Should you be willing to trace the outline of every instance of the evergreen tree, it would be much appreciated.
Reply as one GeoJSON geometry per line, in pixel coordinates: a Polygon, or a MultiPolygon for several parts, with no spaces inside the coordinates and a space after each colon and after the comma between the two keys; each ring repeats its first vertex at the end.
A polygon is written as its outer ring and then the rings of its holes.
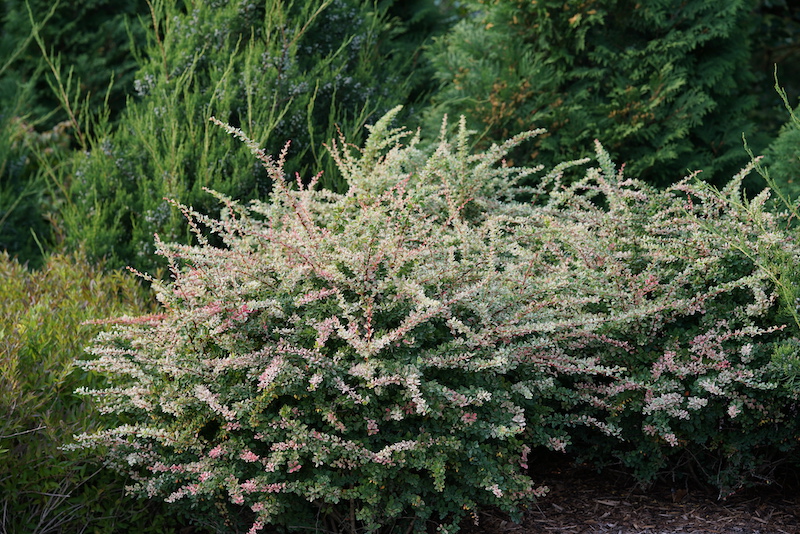
{"type": "Polygon", "coordinates": [[[755,16],[755,31],[753,37],[753,66],[757,79],[756,87],[759,100],[754,117],[763,131],[772,137],[786,120],[786,110],[779,93],[773,90],[773,85],[776,74],[789,102],[796,102],[800,94],[800,4],[783,0],[760,0],[755,16]]]}
{"type": "MultiPolygon", "coordinates": [[[[395,105],[408,100],[414,86],[412,57],[388,52],[392,38],[399,38],[385,9],[363,0],[292,1],[265,0],[260,2],[195,0],[180,6],[171,2],[154,2],[148,40],[131,96],[117,127],[100,126],[85,154],[79,154],[62,179],[70,184],[70,202],[63,213],[68,247],[85,246],[90,256],[108,256],[110,266],[131,265],[141,269],[155,270],[152,237],[156,232],[165,240],[189,241],[182,216],[163,199],[175,199],[212,214],[218,210],[215,200],[202,189],[209,188],[241,200],[263,197],[272,187],[262,167],[253,161],[247,149],[209,121],[211,115],[243,130],[268,153],[278,155],[289,139],[286,166],[288,179],[298,174],[308,180],[310,170],[326,169],[320,183],[333,189],[339,187],[333,165],[322,146],[341,131],[358,143],[361,128],[395,105]]],[[[401,36],[406,42],[413,37],[406,33],[401,36]]]]}
{"type": "Polygon", "coordinates": [[[515,154],[515,164],[530,160],[546,165],[588,154],[595,138],[599,139],[617,161],[627,164],[627,174],[658,184],[668,183],[701,168],[703,178],[726,177],[748,159],[741,142],[742,133],[752,128],[747,117],[756,100],[748,92],[755,79],[749,67],[751,15],[756,0],[707,1],[703,0],[587,0],[495,1],[486,0],[469,2],[473,12],[436,45],[432,58],[444,88],[435,100],[433,121],[444,111],[466,115],[471,126],[494,141],[527,129],[544,128],[549,132],[536,138],[534,145],[515,154]]]}

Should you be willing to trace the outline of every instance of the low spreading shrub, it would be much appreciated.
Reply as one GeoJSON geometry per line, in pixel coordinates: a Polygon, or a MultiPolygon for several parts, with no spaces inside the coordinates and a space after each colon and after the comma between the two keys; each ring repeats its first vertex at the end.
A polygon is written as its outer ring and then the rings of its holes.
{"type": "Polygon", "coordinates": [[[66,532],[122,533],[127,532],[170,532],[169,527],[176,526],[170,515],[158,515],[156,505],[124,496],[125,478],[104,470],[99,457],[86,451],[61,451],[60,446],[70,441],[73,434],[93,430],[107,424],[89,400],[73,393],[78,386],[95,387],[103,384],[102,377],[75,368],[73,363],[99,328],[81,323],[101,314],[141,313],[152,307],[136,281],[119,274],[104,274],[102,269],[74,256],[49,256],[40,270],[32,271],[0,252],[0,411],[3,415],[0,430],[0,531],[9,534],[40,534],[66,532]]]}
{"type": "Polygon", "coordinates": [[[766,190],[751,200],[742,195],[742,184],[752,165],[737,175],[722,191],[686,179],[661,192],[630,181],[608,179],[612,170],[551,202],[561,235],[574,235],[576,227],[589,230],[590,235],[572,240],[586,263],[572,269],[573,275],[599,277],[608,287],[587,296],[605,313],[625,319],[608,323],[597,332],[606,341],[593,351],[601,365],[620,368],[613,380],[555,380],[582,396],[585,416],[600,418],[617,429],[619,440],[580,429],[573,433],[576,454],[605,465],[618,459],[645,484],[666,473],[686,484],[686,478],[716,487],[723,497],[747,484],[773,481],[776,467],[797,456],[798,393],[791,383],[796,375],[798,319],[797,311],[798,247],[794,232],[787,229],[789,218],[766,209],[772,191],[766,190]],[[595,200],[589,204],[582,200],[587,193],[595,200]],[[632,305],[636,318],[625,317],[632,305]]]}
{"type": "MultiPolygon", "coordinates": [[[[126,414],[133,423],[84,437],[85,441],[107,444],[118,469],[133,472],[140,494],[209,505],[222,497],[247,512],[255,530],[266,523],[314,525],[319,515],[336,528],[372,531],[396,522],[413,524],[416,532],[424,531],[427,518],[453,525],[480,505],[494,504],[513,513],[538,489],[520,470],[527,448],[521,438],[526,422],[520,403],[525,395],[508,376],[516,365],[512,354],[495,352],[496,325],[480,326],[496,306],[489,295],[500,288],[491,282],[496,263],[492,250],[497,238],[491,225],[469,225],[461,213],[470,187],[504,187],[509,170],[490,171],[493,155],[485,156],[479,172],[465,177],[445,200],[431,195],[439,186],[396,179],[401,166],[425,163],[422,157],[381,160],[385,120],[375,127],[362,159],[336,150],[342,171],[352,180],[349,194],[286,187],[281,165],[261,156],[274,180],[271,203],[253,203],[252,212],[223,197],[227,215],[220,223],[187,210],[195,224],[208,224],[223,240],[226,247],[196,246],[158,244],[161,252],[174,261],[174,284],[154,283],[164,314],[120,322],[89,351],[99,356],[83,365],[112,377],[113,388],[95,392],[106,409],[126,414]]],[[[432,158],[425,173],[450,179],[449,172],[432,158]]],[[[441,162],[465,164],[443,152],[441,162]]]]}
{"type": "Polygon", "coordinates": [[[681,451],[702,447],[730,464],[732,476],[745,479],[751,462],[735,463],[739,452],[758,458],[766,448],[794,452],[797,396],[772,353],[791,364],[797,326],[792,280],[798,249],[778,217],[763,209],[768,191],[750,202],[739,194],[743,172],[722,192],[686,180],[663,192],[622,176],[600,145],[583,181],[563,186],[563,172],[589,160],[563,163],[542,177],[536,190],[518,186],[538,169],[509,167],[501,158],[511,147],[540,132],[529,132],[480,154],[471,153],[464,119],[453,142],[443,132],[432,154],[422,151],[420,137],[388,126],[397,109],[374,125],[363,149],[357,151],[342,138],[330,150],[350,188],[344,195],[285,180],[282,157],[274,161],[235,128],[225,127],[248,144],[274,181],[270,200],[243,205],[215,192],[223,207],[219,220],[178,204],[198,239],[197,247],[156,241],[159,252],[171,262],[172,282],[150,278],[162,308],[159,314],[115,320],[96,338],[82,367],[108,376],[110,386],[84,392],[128,422],[79,436],[79,447],[107,446],[109,464],[134,478],[136,493],[192,508],[197,517],[218,517],[220,528],[260,530],[268,523],[368,533],[396,526],[423,533],[431,520],[450,532],[479,507],[494,506],[518,517],[532,499],[546,491],[524,473],[533,447],[563,450],[591,434],[605,454],[618,454],[645,480],[681,451]],[[762,447],[749,452],[740,447],[746,438],[762,447]]]}

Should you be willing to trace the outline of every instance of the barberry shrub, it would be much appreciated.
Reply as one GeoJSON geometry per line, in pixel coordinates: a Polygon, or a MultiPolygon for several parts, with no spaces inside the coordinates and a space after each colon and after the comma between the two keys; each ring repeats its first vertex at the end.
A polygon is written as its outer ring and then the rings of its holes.
{"type": "MultiPolygon", "coordinates": [[[[178,204],[199,239],[196,247],[157,241],[158,251],[171,261],[172,281],[150,280],[163,309],[157,315],[109,321],[110,328],[96,338],[82,367],[107,375],[112,387],[84,392],[131,423],[79,436],[81,446],[107,446],[110,465],[133,476],[137,493],[205,511],[223,510],[228,529],[240,519],[255,533],[269,523],[369,533],[396,526],[423,533],[431,520],[450,532],[479,507],[492,505],[518,517],[532,498],[545,492],[524,473],[534,446],[563,450],[590,432],[596,437],[669,460],[675,451],[700,444],[724,457],[733,441],[765,425],[785,425],[783,434],[758,433],[761,442],[795,451],[796,441],[784,441],[795,424],[788,417],[798,400],[770,359],[772,343],[786,348],[797,328],[794,315],[792,285],[781,269],[795,261],[797,246],[763,207],[766,194],[745,203],[738,189],[743,173],[722,193],[684,181],[663,192],[622,176],[600,145],[583,181],[564,187],[563,172],[589,160],[565,162],[540,178],[540,187],[531,191],[518,186],[541,169],[509,167],[502,159],[505,152],[541,131],[527,133],[473,155],[463,118],[452,142],[445,126],[432,154],[422,150],[421,136],[388,126],[397,109],[376,123],[360,151],[341,138],[330,150],[350,188],[344,195],[285,180],[282,157],[274,161],[235,128],[224,126],[247,142],[274,181],[270,200],[243,205],[215,192],[224,207],[219,220],[178,204]],[[211,245],[209,232],[223,244],[211,245]],[[516,201],[534,195],[536,203],[516,201]]],[[[646,478],[650,456],[635,468],[646,478]]]]}
{"type": "Polygon", "coordinates": [[[589,236],[573,238],[563,252],[577,254],[581,262],[570,270],[572,275],[596,278],[607,286],[583,295],[612,320],[596,331],[602,342],[590,350],[600,365],[621,369],[612,379],[594,377],[576,382],[573,377],[558,376],[555,381],[581,397],[582,415],[603,420],[617,431],[615,438],[578,428],[572,433],[573,451],[602,465],[618,462],[631,469],[641,483],[650,483],[661,474],[688,484],[687,479],[716,487],[722,498],[748,484],[774,481],[776,467],[797,459],[797,425],[798,315],[797,311],[798,247],[795,233],[788,229],[789,216],[769,210],[770,189],[748,200],[741,185],[755,164],[748,165],[721,191],[699,182],[683,180],[661,192],[624,179],[620,170],[612,180],[613,169],[600,153],[603,173],[549,202],[562,236],[589,231],[589,236]]]}
{"type": "Polygon", "coordinates": [[[351,185],[347,194],[286,185],[281,163],[260,155],[274,181],[270,203],[255,202],[248,209],[222,196],[225,216],[220,222],[183,207],[196,229],[205,226],[224,241],[223,249],[210,246],[198,230],[199,247],[158,243],[159,251],[172,261],[173,283],[152,282],[165,309],[161,315],[121,321],[98,339],[85,366],[110,376],[115,387],[93,392],[106,409],[127,414],[132,423],[81,438],[87,443],[106,444],[118,469],[132,472],[138,492],[170,501],[214,502],[220,496],[249,512],[254,531],[266,523],[315,525],[315,517],[325,517],[329,528],[371,532],[398,522],[424,533],[428,519],[454,526],[478,506],[493,504],[514,514],[540,490],[521,471],[528,449],[523,440],[526,419],[521,403],[529,392],[510,379],[517,362],[508,350],[496,350],[497,338],[507,336],[490,317],[497,311],[496,282],[499,227],[470,223],[463,213],[470,188],[506,187],[513,169],[490,170],[497,153],[483,156],[476,166],[450,152],[447,144],[429,162],[412,146],[382,158],[380,151],[397,141],[401,133],[384,130],[389,116],[376,125],[361,157],[355,157],[341,144],[333,152],[351,185]],[[453,177],[452,163],[465,172],[445,198],[437,194],[453,177]],[[418,180],[420,171],[443,181],[418,180]]]}

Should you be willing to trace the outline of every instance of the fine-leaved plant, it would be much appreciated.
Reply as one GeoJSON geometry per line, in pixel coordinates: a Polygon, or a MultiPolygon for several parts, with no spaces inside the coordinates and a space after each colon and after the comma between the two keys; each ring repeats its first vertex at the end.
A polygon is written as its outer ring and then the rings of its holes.
{"type": "Polygon", "coordinates": [[[551,164],[592,154],[591,141],[597,137],[616,160],[627,165],[630,175],[664,187],[691,171],[703,169],[702,178],[722,182],[748,160],[741,143],[741,132],[755,129],[748,114],[756,106],[752,87],[758,87],[750,65],[752,46],[749,37],[757,17],[752,0],[736,0],[717,5],[699,0],[504,1],[471,0],[462,3],[471,12],[431,48],[430,55],[443,88],[433,98],[432,120],[437,122],[442,111],[467,115],[468,124],[495,142],[530,128],[545,128],[548,132],[512,153],[516,163],[551,164]]]}
{"type": "Polygon", "coordinates": [[[49,534],[63,532],[86,532],[123,534],[127,532],[168,534],[180,527],[173,514],[158,513],[159,504],[125,495],[125,478],[103,468],[100,456],[90,451],[60,450],[73,434],[97,429],[120,421],[103,419],[90,400],[74,393],[77,387],[96,387],[104,383],[101,376],[75,368],[74,362],[100,327],[83,323],[102,314],[140,314],[153,307],[142,288],[133,278],[120,273],[109,273],[77,256],[48,256],[39,269],[33,271],[4,252],[0,256],[0,411],[3,415],[0,427],[0,532],[7,534],[49,534]]]}

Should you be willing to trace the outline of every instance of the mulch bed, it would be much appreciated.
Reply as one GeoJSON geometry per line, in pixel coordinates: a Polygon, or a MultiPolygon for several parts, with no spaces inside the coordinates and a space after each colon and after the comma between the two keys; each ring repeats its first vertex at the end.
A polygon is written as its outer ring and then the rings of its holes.
{"type": "Polygon", "coordinates": [[[501,514],[488,511],[478,515],[478,525],[464,524],[462,534],[604,533],[614,534],[800,534],[800,488],[772,485],[745,489],[722,501],[711,489],[693,488],[672,488],[664,484],[656,484],[646,490],[637,485],[627,476],[611,473],[600,474],[586,467],[555,461],[538,470],[536,480],[550,487],[550,493],[533,506],[525,515],[521,525],[506,520],[501,514]]]}

